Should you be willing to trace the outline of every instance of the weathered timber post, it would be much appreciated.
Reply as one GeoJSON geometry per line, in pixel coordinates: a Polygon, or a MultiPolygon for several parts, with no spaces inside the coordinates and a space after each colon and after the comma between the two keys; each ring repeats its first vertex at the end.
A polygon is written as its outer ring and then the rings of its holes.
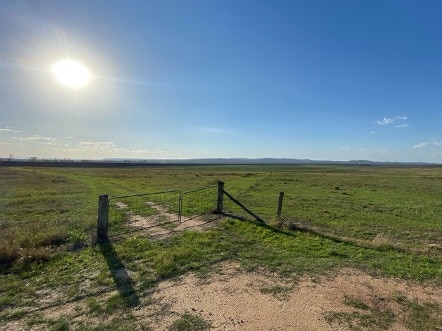
{"type": "Polygon", "coordinates": [[[182,214],[182,203],[183,199],[181,191],[179,194],[178,208],[179,210],[178,214],[178,218],[179,224],[181,224],[182,214]]]}
{"type": "Polygon", "coordinates": [[[104,242],[108,240],[108,224],[109,204],[108,195],[100,195],[99,198],[98,208],[97,231],[97,240],[100,244],[100,242],[104,242]]]}
{"type": "Polygon", "coordinates": [[[223,211],[223,204],[224,186],[224,182],[220,181],[218,181],[218,189],[217,206],[216,213],[220,215],[223,211]]]}
{"type": "Polygon", "coordinates": [[[279,197],[277,213],[277,221],[279,221],[281,216],[282,206],[283,202],[284,192],[280,192],[279,197]]]}

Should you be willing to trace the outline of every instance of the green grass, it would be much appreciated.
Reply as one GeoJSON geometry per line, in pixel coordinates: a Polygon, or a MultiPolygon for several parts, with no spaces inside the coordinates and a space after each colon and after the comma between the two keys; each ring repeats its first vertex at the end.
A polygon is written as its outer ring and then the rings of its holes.
{"type": "Polygon", "coordinates": [[[411,301],[402,296],[395,298],[373,298],[365,302],[358,298],[345,296],[343,304],[356,309],[352,312],[344,311],[340,311],[328,312],[324,317],[330,322],[345,325],[351,330],[387,330],[391,327],[393,323],[397,322],[410,330],[416,331],[425,330],[439,330],[442,326],[442,307],[434,302],[417,302],[417,300],[411,301]],[[387,304],[394,301],[400,305],[400,311],[394,312],[389,308],[387,304]],[[382,301],[383,305],[377,305],[372,302],[382,301]]]}
{"type": "Polygon", "coordinates": [[[186,313],[185,313],[170,326],[169,330],[172,331],[189,331],[204,330],[208,330],[211,328],[210,324],[202,319],[198,316],[186,313]]]}
{"type": "MultiPolygon", "coordinates": [[[[8,247],[38,247],[57,246],[85,240],[92,237],[94,232],[98,194],[113,196],[173,190],[185,191],[212,186],[212,190],[184,195],[183,205],[185,214],[189,215],[208,212],[215,208],[217,180],[225,181],[225,189],[260,216],[269,221],[275,220],[279,192],[284,190],[283,218],[305,223],[327,233],[368,241],[376,240],[380,236],[389,244],[407,249],[423,250],[442,241],[442,168],[325,167],[267,166],[218,167],[126,168],[119,169],[19,168],[0,168],[0,206],[3,212],[0,221],[2,243],[8,247]],[[70,236],[69,232],[76,229],[76,236],[70,236]]],[[[147,216],[156,212],[145,203],[152,201],[169,206],[171,211],[177,212],[178,196],[173,194],[165,194],[144,197],[123,199],[134,213],[147,216]]],[[[111,200],[111,219],[115,228],[125,222],[125,215],[114,207],[115,200],[111,200]]],[[[241,213],[239,209],[226,199],[225,209],[241,213]]],[[[10,255],[18,255],[14,249],[10,255]]],[[[440,253],[441,249],[435,249],[435,253],[440,253]]]]}
{"type": "Polygon", "coordinates": [[[346,324],[350,330],[366,330],[381,331],[388,330],[392,325],[395,321],[395,315],[390,309],[382,310],[370,309],[366,312],[359,312],[359,311],[348,313],[350,312],[334,312],[327,315],[326,318],[329,322],[336,322],[342,324],[346,324]]]}
{"type": "MultiPolygon", "coordinates": [[[[132,314],[134,304],[148,307],[152,290],[161,280],[174,278],[190,271],[206,276],[213,266],[223,261],[236,261],[245,270],[258,270],[262,268],[293,279],[306,275],[319,276],[332,270],[347,267],[362,269],[374,275],[399,278],[442,285],[442,252],[438,245],[442,242],[442,168],[389,168],[367,167],[224,166],[214,167],[133,168],[128,169],[48,168],[0,168],[0,284],[0,322],[19,320],[31,323],[39,323],[49,329],[62,329],[68,326],[75,329],[88,330],[143,328],[132,314]],[[162,240],[150,241],[140,233],[129,233],[101,246],[91,245],[96,229],[98,194],[116,196],[176,189],[182,192],[207,187],[212,189],[187,194],[183,203],[185,214],[190,215],[207,212],[216,207],[216,184],[218,180],[224,181],[226,190],[272,225],[275,221],[279,192],[284,190],[283,219],[304,225],[322,234],[285,230],[227,218],[214,228],[204,232],[184,232],[162,240]],[[75,313],[97,319],[96,324],[90,327],[80,321],[41,319],[35,309],[77,302],[81,310],[75,313]]],[[[347,305],[359,310],[357,315],[332,315],[331,319],[351,322],[357,327],[371,326],[379,329],[392,323],[388,310],[381,316],[349,297],[347,305]]],[[[407,302],[408,319],[404,323],[413,329],[414,325],[437,325],[440,308],[430,304],[407,302]]],[[[138,213],[154,214],[146,202],[151,201],[168,206],[173,211],[175,198],[165,194],[152,197],[122,200],[138,213]]],[[[126,229],[127,213],[115,208],[111,199],[111,233],[126,229]]],[[[276,286],[261,289],[266,293],[282,296],[286,289],[276,286]]],[[[251,219],[241,211],[225,197],[225,208],[251,219]]]]}
{"type": "MultiPolygon", "coordinates": [[[[0,168],[0,206],[2,213],[0,220],[0,267],[5,270],[35,261],[45,262],[61,247],[74,248],[92,242],[95,235],[97,201],[100,194],[114,196],[173,190],[187,191],[208,186],[212,189],[185,194],[183,201],[183,212],[188,215],[209,212],[215,208],[217,180],[225,180],[225,189],[260,216],[271,223],[275,220],[279,191],[285,192],[282,219],[302,224],[321,233],[359,243],[371,244],[381,249],[396,249],[422,253],[438,258],[442,258],[442,168],[413,168],[289,166],[214,166],[210,167],[180,167],[164,168],[160,167],[108,169],[84,168],[0,168]]],[[[179,195],[172,193],[111,200],[110,211],[110,233],[124,232],[128,213],[114,206],[116,202],[125,202],[133,213],[146,216],[158,213],[146,203],[152,200],[176,212],[179,195]]],[[[241,209],[225,198],[225,210],[248,217],[241,209]]]]}
{"type": "Polygon", "coordinates": [[[404,324],[411,330],[429,330],[439,330],[442,326],[442,307],[439,305],[431,302],[427,302],[421,303],[414,301],[410,301],[406,300],[405,303],[407,307],[407,314],[406,319],[404,324]]]}
{"type": "MultiPolygon", "coordinates": [[[[234,220],[226,220],[217,227],[204,233],[192,232],[185,232],[165,240],[152,242],[141,235],[135,234],[104,249],[96,245],[73,253],[66,252],[43,264],[35,264],[26,271],[1,275],[0,280],[2,284],[0,296],[11,298],[4,300],[0,320],[5,321],[19,319],[29,315],[29,307],[55,305],[84,300],[84,296],[95,298],[107,298],[103,301],[88,301],[83,307],[85,314],[123,315],[132,310],[133,296],[137,296],[140,305],[148,305],[149,294],[156,284],[165,279],[170,279],[191,271],[203,273],[214,265],[222,261],[236,261],[246,270],[256,270],[263,268],[290,278],[297,278],[304,274],[318,276],[331,270],[346,267],[360,268],[382,276],[391,276],[420,281],[433,281],[441,283],[442,279],[441,263],[422,256],[414,256],[404,253],[372,250],[337,242],[310,234],[298,233],[283,233],[257,225],[234,220]],[[116,270],[128,270],[133,291],[127,291],[126,284],[122,284],[115,276],[116,270]],[[116,290],[120,293],[109,296],[105,294],[116,290]]],[[[281,288],[268,288],[272,293],[281,292],[281,288]]]]}

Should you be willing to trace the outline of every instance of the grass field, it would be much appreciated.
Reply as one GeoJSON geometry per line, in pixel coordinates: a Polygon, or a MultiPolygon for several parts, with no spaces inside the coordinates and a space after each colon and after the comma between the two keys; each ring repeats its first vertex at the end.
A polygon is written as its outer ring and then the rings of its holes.
{"type": "MultiPolygon", "coordinates": [[[[235,261],[248,271],[262,267],[287,277],[297,278],[304,274],[319,275],[331,270],[346,267],[364,269],[374,274],[442,285],[442,168],[410,168],[343,166],[194,166],[188,167],[104,168],[70,168],[0,167],[0,283],[0,321],[24,320],[28,327],[39,326],[56,329],[122,329],[125,324],[140,329],[130,312],[133,305],[145,304],[151,290],[159,281],[194,271],[204,275],[214,265],[222,261],[235,261]],[[216,182],[225,181],[225,189],[266,221],[271,227],[230,219],[223,220],[218,226],[202,233],[184,232],[163,240],[150,241],[140,233],[129,233],[104,246],[92,245],[96,229],[97,206],[99,194],[114,196],[173,190],[187,191],[204,187],[214,187],[213,192],[203,197],[189,195],[187,214],[198,212],[198,203],[202,204],[201,211],[208,211],[213,196],[213,210],[216,205],[216,182]],[[111,316],[110,321],[97,320],[96,326],[72,325],[64,318],[49,319],[41,314],[39,308],[84,299],[89,303],[79,314],[111,316]],[[281,220],[288,226],[307,228],[307,233],[275,227],[278,196],[282,190],[285,194],[281,220]],[[133,283],[119,285],[112,270],[122,265],[133,271],[133,283]],[[101,294],[114,290],[116,285],[120,293],[103,301],[97,299],[101,294]]],[[[110,231],[125,229],[124,217],[113,217],[110,231]]],[[[240,214],[240,210],[225,198],[225,209],[240,214]]],[[[438,307],[427,320],[442,312],[438,307]]]]}

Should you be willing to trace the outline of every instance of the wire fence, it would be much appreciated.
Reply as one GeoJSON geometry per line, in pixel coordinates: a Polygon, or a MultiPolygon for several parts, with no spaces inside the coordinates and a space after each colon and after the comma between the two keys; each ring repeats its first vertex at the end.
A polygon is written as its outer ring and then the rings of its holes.
{"type": "Polygon", "coordinates": [[[217,186],[211,186],[209,187],[201,188],[189,191],[183,192],[181,195],[181,215],[193,217],[211,213],[216,209],[217,193],[217,186]]]}
{"type": "Polygon", "coordinates": [[[163,223],[174,222],[179,222],[180,208],[180,203],[181,192],[178,190],[163,191],[121,196],[114,196],[109,199],[109,223],[112,235],[128,231],[128,226],[134,229],[146,228],[159,225],[163,223]]]}
{"type": "Polygon", "coordinates": [[[163,191],[121,196],[114,196],[109,198],[109,227],[111,236],[121,234],[126,232],[146,229],[159,226],[164,227],[172,227],[180,224],[192,218],[213,212],[216,208],[217,186],[211,186],[183,192],[176,190],[163,191]]]}

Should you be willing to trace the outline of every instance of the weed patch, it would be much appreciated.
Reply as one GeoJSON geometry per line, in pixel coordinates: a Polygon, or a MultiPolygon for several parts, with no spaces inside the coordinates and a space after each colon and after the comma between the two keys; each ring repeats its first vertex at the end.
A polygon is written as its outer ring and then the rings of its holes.
{"type": "Polygon", "coordinates": [[[415,330],[416,331],[421,330],[423,331],[438,330],[442,328],[442,310],[441,306],[435,303],[429,302],[420,303],[416,301],[408,301],[407,299],[404,303],[407,309],[407,313],[404,324],[411,330],[415,330]]]}
{"type": "Polygon", "coordinates": [[[211,328],[210,324],[199,317],[200,316],[189,314],[190,313],[185,313],[170,326],[169,329],[171,331],[186,331],[207,330],[211,328]]]}
{"type": "Polygon", "coordinates": [[[388,330],[392,325],[395,321],[395,317],[394,313],[390,310],[379,311],[377,310],[370,310],[367,312],[334,312],[330,313],[325,316],[326,320],[332,323],[336,323],[343,324],[348,326],[350,330],[374,330],[379,331],[388,330]]]}

